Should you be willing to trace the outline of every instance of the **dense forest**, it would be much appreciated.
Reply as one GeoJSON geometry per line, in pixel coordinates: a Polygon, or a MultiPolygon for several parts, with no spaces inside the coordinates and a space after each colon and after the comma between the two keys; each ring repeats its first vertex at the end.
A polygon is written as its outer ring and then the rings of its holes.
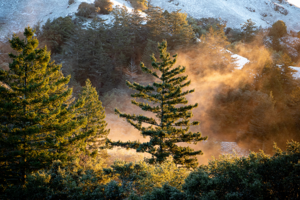
{"type": "Polygon", "coordinates": [[[289,31],[284,22],[279,20],[267,29],[259,28],[250,18],[238,29],[228,27],[222,19],[209,18],[195,19],[179,11],[171,12],[152,6],[144,0],[132,0],[133,12],[129,12],[125,7],[112,7],[110,0],[96,0],[91,4],[83,2],[79,6],[75,17],[60,17],[32,27],[26,27],[24,32],[15,34],[6,41],[0,43],[0,199],[200,199],[299,199],[300,183],[300,124],[300,80],[294,76],[295,70],[290,66],[296,66],[300,59],[300,33],[289,31]],[[235,141],[240,147],[252,150],[246,155],[220,155],[220,141],[235,141]],[[132,127],[126,135],[109,129],[113,126],[124,126],[123,122],[110,119],[107,115],[119,117],[132,127]],[[122,156],[111,153],[120,148],[130,149],[138,153],[133,156],[122,156]],[[250,61],[240,70],[233,53],[246,57],[250,61]],[[99,18],[97,14],[112,14],[113,20],[109,23],[99,18]]]}

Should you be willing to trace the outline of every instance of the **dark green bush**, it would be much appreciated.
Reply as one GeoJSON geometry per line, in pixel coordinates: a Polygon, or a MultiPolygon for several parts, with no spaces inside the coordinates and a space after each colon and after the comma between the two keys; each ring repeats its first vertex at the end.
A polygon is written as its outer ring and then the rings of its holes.
{"type": "Polygon", "coordinates": [[[101,13],[99,14],[109,14],[113,9],[113,3],[109,0],[95,0],[94,5],[95,3],[95,7],[100,8],[99,12],[101,13]]]}
{"type": "Polygon", "coordinates": [[[187,199],[298,199],[300,194],[300,143],[296,142],[289,142],[287,145],[287,152],[283,152],[275,146],[276,154],[271,157],[263,153],[262,151],[258,153],[252,153],[247,157],[240,158],[233,156],[222,156],[220,160],[213,160],[206,166],[202,166],[196,171],[191,173],[182,187],[187,199]]]}
{"type": "Polygon", "coordinates": [[[79,16],[88,18],[92,18],[94,16],[92,15],[96,13],[96,9],[94,5],[93,4],[85,3],[87,2],[83,2],[79,5],[76,15],[79,16]]]}
{"type": "Polygon", "coordinates": [[[239,200],[262,199],[279,199],[294,200],[299,199],[300,191],[300,143],[292,141],[287,143],[287,151],[283,152],[275,146],[276,153],[271,157],[262,152],[256,153],[252,153],[247,157],[240,158],[236,156],[228,155],[222,156],[217,160],[213,160],[207,165],[202,165],[196,170],[190,173],[183,184],[184,178],[188,172],[186,169],[176,167],[171,159],[161,165],[149,165],[144,162],[132,163],[117,161],[111,168],[103,169],[101,163],[93,162],[86,163],[84,167],[74,163],[65,167],[60,161],[55,161],[50,169],[29,175],[25,186],[21,188],[11,187],[8,188],[3,199],[116,199],[127,199],[163,200],[180,199],[184,200],[207,199],[235,199],[239,200]]]}
{"type": "Polygon", "coordinates": [[[285,22],[281,21],[283,20],[279,20],[273,24],[270,30],[269,35],[274,37],[276,38],[280,38],[286,35],[287,33],[287,28],[285,22]]]}
{"type": "Polygon", "coordinates": [[[49,49],[50,49],[52,53],[61,53],[62,49],[62,47],[70,37],[73,33],[75,26],[71,18],[67,17],[60,17],[56,19],[55,18],[52,22],[50,19],[44,24],[42,28],[42,32],[39,34],[39,38],[42,42],[42,44],[46,44],[49,49]]]}

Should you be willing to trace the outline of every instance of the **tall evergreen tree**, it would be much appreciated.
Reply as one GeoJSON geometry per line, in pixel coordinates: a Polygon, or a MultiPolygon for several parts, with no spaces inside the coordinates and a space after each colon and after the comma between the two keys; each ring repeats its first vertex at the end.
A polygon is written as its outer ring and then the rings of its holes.
{"type": "Polygon", "coordinates": [[[108,141],[114,146],[119,146],[136,149],[139,152],[147,152],[153,156],[147,161],[150,163],[161,163],[169,156],[173,157],[176,164],[182,165],[188,168],[198,166],[196,155],[201,155],[203,151],[195,151],[189,147],[184,147],[178,146],[178,143],[185,142],[191,142],[195,143],[207,139],[207,137],[202,137],[200,132],[193,133],[189,130],[191,126],[196,126],[200,122],[189,122],[192,115],[191,110],[199,104],[180,106],[180,104],[187,104],[188,102],[184,96],[195,91],[194,90],[182,91],[183,88],[189,86],[191,82],[187,80],[188,76],[177,76],[185,72],[185,67],[181,66],[174,68],[172,67],[176,62],[176,54],[172,60],[167,52],[167,42],[163,41],[159,46],[160,56],[162,62],[158,62],[152,55],[152,67],[158,71],[158,73],[146,67],[141,63],[142,70],[160,80],[148,86],[143,86],[137,83],[131,83],[127,81],[128,87],[137,91],[132,97],[148,100],[152,105],[132,100],[133,104],[141,108],[142,110],[154,113],[156,118],[133,114],[133,115],[122,113],[117,109],[115,111],[120,117],[124,118],[132,125],[141,132],[144,137],[149,137],[151,141],[142,143],[137,141],[131,142],[114,142],[108,141]],[[151,125],[147,127],[144,125],[151,125]]]}
{"type": "Polygon", "coordinates": [[[75,110],[82,106],[84,102],[79,101],[73,104],[72,90],[67,87],[70,77],[64,77],[61,71],[61,66],[50,62],[50,54],[46,48],[37,49],[38,44],[38,40],[32,36],[35,34],[29,26],[24,33],[25,39],[21,40],[15,35],[10,41],[11,46],[18,54],[8,54],[12,60],[9,71],[0,70],[0,81],[9,86],[7,87],[0,86],[0,160],[1,184],[5,185],[10,181],[15,181],[16,184],[25,183],[26,174],[30,172],[45,168],[51,164],[53,160],[69,161],[76,152],[74,148],[80,148],[81,141],[86,139],[86,135],[81,134],[78,130],[86,125],[86,119],[77,120],[75,110]]]}
{"type": "MultiPolygon", "coordinates": [[[[79,99],[85,102],[84,106],[79,109],[78,114],[79,112],[79,118],[83,117],[87,119],[87,124],[79,131],[81,131],[88,135],[86,142],[86,149],[88,152],[88,154],[92,153],[92,155],[97,155],[100,147],[104,147],[107,135],[109,134],[109,130],[106,129],[107,124],[105,121],[105,111],[99,98],[96,89],[92,86],[91,81],[87,78],[86,84],[82,89],[81,93],[79,95],[79,99]]],[[[102,152],[103,154],[107,154],[103,151],[102,152]]]]}

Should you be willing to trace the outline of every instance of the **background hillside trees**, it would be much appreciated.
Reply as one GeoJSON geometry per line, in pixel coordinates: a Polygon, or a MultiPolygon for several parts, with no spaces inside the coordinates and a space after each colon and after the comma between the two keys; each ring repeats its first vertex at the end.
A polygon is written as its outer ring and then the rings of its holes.
{"type": "Polygon", "coordinates": [[[223,155],[219,159],[211,160],[208,165],[203,165],[193,171],[176,167],[172,160],[168,160],[158,165],[151,165],[142,161],[134,163],[128,163],[120,161],[116,161],[110,168],[103,168],[101,164],[97,163],[87,163],[86,168],[82,169],[77,166],[75,161],[72,166],[66,166],[56,160],[52,165],[49,170],[45,170],[29,175],[26,186],[17,190],[9,190],[4,197],[15,198],[22,196],[26,199],[31,199],[35,200],[43,198],[51,199],[101,199],[105,200],[114,199],[138,199],[149,200],[164,199],[168,200],[177,199],[187,200],[202,199],[278,199],[291,199],[295,200],[299,198],[300,167],[298,162],[300,158],[300,143],[292,141],[286,145],[288,151],[282,151],[275,145],[275,155],[269,156],[262,152],[256,153],[252,152],[249,156],[240,158],[232,155],[223,155]]]}
{"type": "Polygon", "coordinates": [[[250,19],[248,19],[247,22],[246,22],[241,26],[242,32],[242,36],[245,42],[249,42],[253,41],[254,38],[258,30],[257,27],[256,27],[254,22],[250,19]]]}
{"type": "Polygon", "coordinates": [[[47,45],[47,46],[53,55],[54,54],[62,53],[63,45],[65,45],[68,39],[73,35],[75,27],[74,23],[73,23],[71,18],[67,17],[63,18],[64,17],[60,17],[56,19],[52,20],[51,22],[49,18],[47,21],[42,27],[42,34],[38,38],[42,41],[42,45],[47,45]]]}

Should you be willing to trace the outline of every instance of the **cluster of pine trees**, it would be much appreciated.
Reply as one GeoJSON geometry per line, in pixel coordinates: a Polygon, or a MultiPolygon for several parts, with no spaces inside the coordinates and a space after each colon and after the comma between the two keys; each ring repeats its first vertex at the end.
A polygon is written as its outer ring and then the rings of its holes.
{"type": "Polygon", "coordinates": [[[69,18],[59,18],[52,21],[48,21],[43,27],[41,32],[38,37],[42,44],[46,44],[59,62],[59,58],[69,62],[72,67],[76,81],[83,85],[86,79],[90,79],[93,84],[101,95],[125,83],[128,74],[141,74],[141,70],[137,67],[139,62],[143,60],[146,65],[151,65],[150,57],[153,52],[158,57],[157,43],[165,39],[168,41],[168,45],[170,49],[187,45],[194,41],[194,33],[187,20],[187,15],[178,11],[169,13],[157,7],[150,7],[146,10],[147,18],[142,17],[139,11],[130,12],[124,7],[117,7],[112,12],[113,18],[113,23],[109,24],[95,18],[87,27],[81,27],[85,19],[77,18],[74,22],[69,18]]]}
{"type": "MultiPolygon", "coordinates": [[[[49,170],[52,164],[60,163],[64,166],[71,166],[78,157],[87,157],[91,160],[98,156],[100,163],[107,155],[105,149],[117,146],[122,146],[135,149],[139,152],[149,152],[153,157],[146,161],[150,164],[159,164],[167,161],[170,156],[176,165],[189,169],[198,167],[196,155],[202,154],[202,150],[196,151],[188,147],[182,147],[177,144],[183,142],[192,142],[196,144],[200,141],[208,139],[201,136],[200,132],[194,133],[189,130],[191,126],[196,126],[200,122],[189,122],[192,115],[191,110],[197,107],[197,103],[193,105],[177,106],[188,102],[185,96],[195,90],[181,90],[192,82],[187,80],[188,76],[179,76],[186,71],[182,66],[174,67],[177,55],[171,57],[167,50],[167,41],[162,42],[159,46],[160,62],[152,55],[152,69],[148,68],[142,63],[140,69],[159,80],[151,85],[143,86],[139,84],[127,82],[127,86],[138,91],[131,97],[149,100],[150,105],[143,102],[131,101],[141,109],[156,114],[156,119],[149,117],[124,114],[116,109],[116,113],[127,119],[127,121],[141,132],[143,136],[148,136],[151,140],[145,143],[133,142],[113,142],[107,139],[109,132],[106,128],[105,112],[96,90],[88,78],[77,99],[72,96],[72,90],[68,86],[70,76],[64,77],[61,70],[62,66],[50,61],[50,54],[46,47],[38,49],[39,41],[33,37],[34,32],[29,26],[24,33],[25,39],[21,39],[15,35],[9,42],[16,53],[8,54],[12,60],[8,71],[0,70],[0,121],[0,170],[1,174],[0,178],[1,190],[9,199],[10,192],[18,188],[27,190],[27,185],[33,179],[27,179],[27,176],[41,170],[49,170]],[[146,128],[144,124],[151,125],[146,128]]],[[[19,197],[27,198],[25,193],[19,197]]]]}
{"type": "Polygon", "coordinates": [[[50,61],[50,52],[48,52],[46,47],[38,49],[38,40],[33,37],[34,32],[28,26],[24,33],[25,39],[22,40],[15,36],[9,41],[13,50],[15,50],[16,54],[12,53],[9,55],[12,60],[8,71],[0,70],[0,80],[2,84],[0,88],[0,154],[1,191],[11,184],[25,184],[26,180],[26,175],[34,171],[48,168],[54,160],[60,160],[63,162],[67,162],[82,154],[90,154],[96,156],[105,143],[106,137],[109,132],[106,128],[104,108],[99,100],[98,95],[95,89],[91,84],[89,80],[86,81],[86,86],[82,88],[79,99],[75,100],[72,96],[72,89],[67,86],[71,76],[65,77],[62,73],[61,68],[62,66],[50,61]]]}

